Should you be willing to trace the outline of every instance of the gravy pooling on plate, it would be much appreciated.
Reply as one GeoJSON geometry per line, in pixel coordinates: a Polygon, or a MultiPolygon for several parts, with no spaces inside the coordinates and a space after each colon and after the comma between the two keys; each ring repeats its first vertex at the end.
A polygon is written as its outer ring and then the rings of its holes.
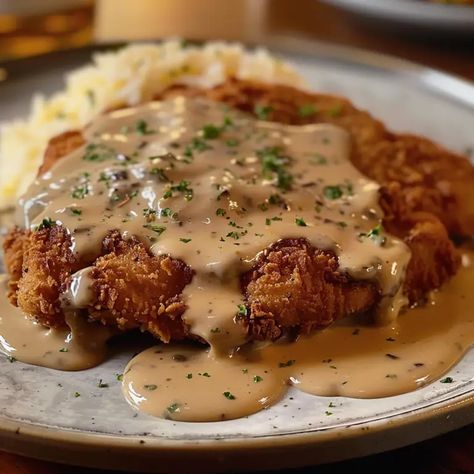
{"type": "MultiPolygon", "coordinates": [[[[377,281],[382,297],[378,310],[379,320],[396,324],[396,316],[407,301],[402,293],[404,274],[411,254],[404,243],[385,232],[381,226],[383,215],[378,203],[379,185],[362,175],[349,161],[350,145],[348,135],[341,129],[331,125],[288,126],[258,121],[223,104],[197,99],[178,98],[115,111],[97,118],[84,132],[86,144],[60,160],[31,186],[21,201],[18,214],[18,225],[32,229],[62,224],[72,236],[72,251],[89,259],[99,255],[103,238],[114,228],[125,236],[138,236],[155,255],[168,255],[182,260],[195,271],[192,281],[184,290],[183,295],[187,308],[183,316],[192,334],[209,343],[212,350],[196,353],[180,348],[181,361],[168,360],[178,350],[172,346],[163,350],[163,357],[152,348],[132,361],[125,373],[124,384],[127,400],[149,412],[193,420],[230,418],[251,413],[279,398],[288,379],[311,393],[338,393],[356,396],[380,396],[416,388],[418,374],[411,374],[400,381],[384,380],[383,388],[365,391],[361,389],[340,389],[341,377],[317,371],[327,366],[319,360],[321,353],[314,353],[313,377],[307,375],[300,379],[290,356],[275,376],[266,374],[276,370],[265,360],[266,354],[283,350],[281,344],[262,350],[258,348],[233,351],[246,342],[244,327],[235,321],[246,311],[240,287],[240,275],[253,266],[259,253],[279,239],[306,238],[314,247],[333,251],[339,259],[339,269],[355,279],[377,281]],[[182,398],[190,391],[206,389],[220,394],[210,415],[182,398]],[[239,380],[242,356],[246,365],[260,357],[247,389],[243,380],[239,394],[220,388],[224,379],[239,380]],[[213,368],[214,378],[209,370],[198,368],[208,362],[213,368]],[[161,374],[159,383],[150,382],[156,373],[161,374]],[[181,374],[183,366],[192,376],[181,374]],[[180,374],[178,383],[171,372],[180,374]]],[[[91,304],[89,269],[85,268],[72,276],[72,283],[62,299],[65,310],[74,314],[91,304]]],[[[339,325],[288,347],[310,354],[307,344],[325,348],[324,339],[334,337],[344,346],[345,326],[339,325]]],[[[16,353],[20,360],[51,366],[51,362],[27,356],[24,348],[16,353]]],[[[450,361],[440,373],[454,363],[453,356],[445,355],[450,361]]],[[[0,332],[6,328],[2,318],[0,332]]],[[[4,350],[13,353],[4,342],[4,350]]]]}

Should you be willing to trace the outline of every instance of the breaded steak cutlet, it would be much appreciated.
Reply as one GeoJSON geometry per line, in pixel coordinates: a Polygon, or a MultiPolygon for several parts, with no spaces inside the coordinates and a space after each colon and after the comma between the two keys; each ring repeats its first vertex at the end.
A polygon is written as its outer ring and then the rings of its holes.
{"type": "MultiPolygon", "coordinates": [[[[384,228],[405,241],[412,252],[404,284],[404,292],[410,304],[421,303],[430,290],[438,288],[457,271],[460,258],[449,236],[464,237],[474,235],[474,169],[467,159],[448,151],[424,138],[390,133],[380,121],[341,98],[301,91],[290,87],[232,80],[210,90],[175,86],[156,98],[161,99],[175,95],[202,96],[253,114],[263,105],[268,111],[266,119],[286,124],[331,123],[348,131],[352,141],[352,162],[362,173],[381,184],[380,203],[385,213],[384,228]],[[313,113],[302,113],[305,108],[313,113]]],[[[34,232],[13,229],[4,244],[6,266],[11,276],[10,297],[12,302],[46,326],[59,327],[66,325],[58,297],[68,284],[71,273],[87,265],[92,265],[93,301],[88,309],[91,318],[124,330],[135,328],[150,332],[165,342],[191,337],[182,316],[186,308],[180,295],[183,289],[193,278],[193,271],[186,263],[169,256],[155,257],[138,238],[124,240],[118,232],[112,232],[104,239],[101,255],[93,262],[78,262],[70,250],[67,233],[58,226],[34,232]]],[[[315,248],[303,239],[284,239],[262,252],[251,270],[241,276],[241,285],[247,308],[241,322],[247,329],[250,338],[275,340],[290,328],[302,333],[327,325],[340,318],[373,310],[381,297],[376,284],[367,280],[357,281],[338,271],[338,258],[333,252],[315,248]]],[[[70,131],[53,139],[46,152],[42,172],[85,141],[80,131],[70,131]]]]}

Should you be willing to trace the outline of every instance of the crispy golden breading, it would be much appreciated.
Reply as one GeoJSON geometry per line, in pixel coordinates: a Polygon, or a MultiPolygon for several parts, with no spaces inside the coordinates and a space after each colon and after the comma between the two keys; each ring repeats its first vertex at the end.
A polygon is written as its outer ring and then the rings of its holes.
{"type": "Polygon", "coordinates": [[[179,297],[185,286],[192,281],[193,271],[181,261],[167,257],[158,257],[151,255],[140,241],[134,238],[124,241],[118,232],[114,231],[104,239],[102,256],[95,261],[91,275],[93,282],[94,301],[89,308],[90,316],[106,325],[117,326],[122,330],[137,328],[150,333],[165,342],[182,339],[187,335],[187,329],[181,318],[186,306],[179,297]]]}
{"type": "Polygon", "coordinates": [[[254,268],[242,276],[242,285],[250,310],[248,321],[250,332],[255,339],[276,339],[282,335],[282,328],[297,327],[301,333],[308,333],[314,328],[326,326],[343,317],[362,313],[372,308],[379,299],[378,287],[373,283],[353,281],[345,274],[338,272],[338,260],[333,252],[314,249],[305,239],[286,239],[275,244],[260,254],[254,268]]]}
{"type": "MultiPolygon", "coordinates": [[[[70,237],[65,229],[59,226],[33,231],[26,231],[23,237],[24,241],[22,250],[22,276],[18,281],[16,294],[17,304],[25,313],[33,316],[44,325],[50,327],[66,327],[60,301],[60,296],[67,288],[71,274],[80,269],[79,265],[70,249],[71,243],[70,237]]],[[[7,268],[10,272],[10,262],[16,262],[20,259],[19,255],[12,257],[12,249],[5,248],[7,268]]],[[[21,231],[13,230],[17,235],[21,231]]]]}
{"type": "Polygon", "coordinates": [[[14,227],[7,235],[3,244],[5,259],[5,267],[10,275],[9,284],[9,293],[8,295],[13,305],[17,305],[17,300],[18,282],[22,277],[22,273],[24,253],[24,244],[27,239],[26,234],[23,230],[14,227]]]}
{"type": "MultiPolygon", "coordinates": [[[[352,161],[358,169],[382,185],[380,202],[385,213],[384,227],[405,241],[412,253],[403,289],[411,304],[422,302],[427,292],[442,285],[459,267],[459,257],[447,233],[464,236],[474,234],[474,201],[471,188],[474,183],[474,169],[465,158],[453,154],[422,138],[391,134],[382,124],[344,99],[325,95],[312,94],[283,86],[272,86],[240,81],[230,81],[209,91],[174,86],[164,96],[176,94],[202,95],[252,113],[257,105],[270,106],[269,119],[289,124],[328,122],[343,127],[349,132],[353,142],[352,161]],[[301,106],[313,105],[314,114],[300,114],[301,106]]],[[[325,326],[346,315],[357,314],[373,309],[381,298],[376,283],[356,281],[338,271],[338,259],[332,252],[315,249],[303,239],[287,239],[272,246],[262,253],[254,268],[241,277],[242,288],[249,311],[244,322],[251,338],[276,340],[287,329],[294,328],[301,333],[325,326]]],[[[92,318],[124,330],[140,328],[165,341],[189,338],[188,329],[181,319],[185,306],[180,297],[182,290],[192,280],[192,270],[179,260],[153,256],[137,238],[123,240],[117,232],[112,232],[104,239],[102,253],[92,265],[94,302],[89,309],[92,318]]],[[[6,264],[11,276],[11,300],[45,325],[56,326],[65,324],[59,303],[59,294],[66,286],[71,272],[87,264],[78,265],[67,251],[67,234],[56,227],[33,233],[13,230],[5,243],[6,264]]],[[[81,132],[67,132],[50,141],[42,171],[47,170],[57,160],[84,142],[81,132]]]]}
{"type": "Polygon", "coordinates": [[[45,153],[43,162],[39,170],[38,174],[42,174],[48,170],[57,160],[68,154],[68,153],[84,144],[84,139],[80,131],[67,131],[52,138],[49,142],[45,153]]]}

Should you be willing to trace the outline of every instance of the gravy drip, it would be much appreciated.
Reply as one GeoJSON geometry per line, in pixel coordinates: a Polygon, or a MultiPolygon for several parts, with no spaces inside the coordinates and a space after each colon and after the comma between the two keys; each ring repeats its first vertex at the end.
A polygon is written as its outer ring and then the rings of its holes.
{"type": "MultiPolygon", "coordinates": [[[[128,364],[123,377],[123,392],[128,402],[137,409],[155,416],[184,421],[214,421],[237,418],[251,414],[271,405],[285,394],[289,384],[307,393],[331,397],[379,398],[409,392],[436,380],[456,363],[474,342],[474,294],[472,290],[474,279],[473,253],[464,255],[462,269],[440,292],[434,292],[428,304],[405,312],[387,326],[362,325],[360,321],[345,320],[295,342],[243,347],[231,357],[215,357],[206,350],[188,346],[157,346],[140,353],[128,364]]],[[[330,404],[326,413],[329,417],[335,411],[330,404]]],[[[450,377],[441,382],[451,383],[450,377]]]]}
{"type": "Polygon", "coordinates": [[[20,309],[12,305],[7,297],[7,275],[0,275],[0,352],[7,356],[12,362],[16,360],[27,363],[67,371],[83,370],[97,366],[104,360],[107,354],[106,342],[112,335],[110,330],[98,324],[90,323],[81,315],[74,311],[67,313],[66,319],[69,329],[62,330],[46,328],[22,313],[20,309]]]}
{"type": "MultiPolygon", "coordinates": [[[[205,100],[178,98],[107,113],[96,120],[85,130],[86,144],[57,162],[50,171],[38,178],[22,199],[18,224],[27,227],[61,224],[67,228],[72,238],[72,249],[84,262],[93,261],[99,254],[103,238],[111,229],[118,229],[124,237],[136,235],[157,255],[169,255],[184,260],[196,273],[182,294],[188,307],[183,317],[191,332],[209,342],[214,350],[225,354],[246,341],[243,327],[233,322],[243,303],[239,282],[239,275],[254,264],[257,255],[272,243],[285,238],[305,238],[315,247],[333,250],[339,258],[339,269],[353,277],[378,282],[383,299],[379,317],[391,321],[406,302],[401,292],[405,270],[410,254],[404,243],[384,232],[380,225],[383,215],[378,203],[378,184],[368,179],[356,170],[349,160],[350,143],[346,132],[336,126],[321,124],[296,127],[259,121],[226,105],[205,100]]],[[[80,286],[90,284],[86,273],[74,276],[69,303],[84,307],[91,302],[91,292],[80,286]]]]}

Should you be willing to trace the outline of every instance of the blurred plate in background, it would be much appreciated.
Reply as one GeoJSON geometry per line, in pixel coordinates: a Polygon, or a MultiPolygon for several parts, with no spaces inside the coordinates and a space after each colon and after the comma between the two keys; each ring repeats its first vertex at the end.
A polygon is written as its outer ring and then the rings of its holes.
{"type": "Polygon", "coordinates": [[[394,26],[411,28],[410,33],[415,33],[414,28],[418,28],[417,33],[440,33],[459,36],[474,37],[474,6],[432,3],[428,0],[322,0],[325,2],[352,12],[371,20],[380,22],[384,25],[389,23],[394,26]]]}

